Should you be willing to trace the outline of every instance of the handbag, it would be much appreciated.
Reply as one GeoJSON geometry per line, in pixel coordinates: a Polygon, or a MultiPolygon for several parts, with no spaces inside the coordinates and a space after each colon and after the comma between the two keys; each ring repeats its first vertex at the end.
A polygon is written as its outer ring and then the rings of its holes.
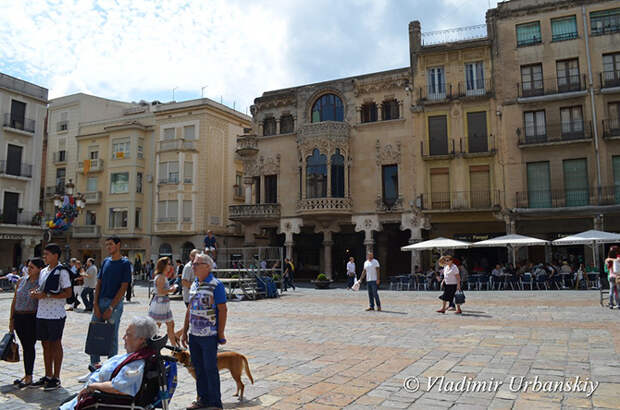
{"type": "Polygon", "coordinates": [[[109,356],[111,348],[111,341],[114,336],[114,324],[107,322],[90,322],[85,347],[85,353],[91,355],[104,355],[109,356]]]}
{"type": "Polygon", "coordinates": [[[19,347],[15,341],[15,337],[13,332],[7,332],[4,336],[0,342],[0,359],[9,362],[19,362],[20,358],[19,355],[19,347]]]}
{"type": "Polygon", "coordinates": [[[459,305],[464,304],[466,299],[465,296],[465,295],[462,290],[461,291],[457,291],[455,294],[454,299],[455,304],[459,305]]]}

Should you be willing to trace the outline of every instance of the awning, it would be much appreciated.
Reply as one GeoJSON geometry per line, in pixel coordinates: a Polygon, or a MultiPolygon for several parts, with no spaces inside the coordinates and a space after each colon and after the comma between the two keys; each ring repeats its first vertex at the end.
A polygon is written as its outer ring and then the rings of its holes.
{"type": "Polygon", "coordinates": [[[553,241],[552,244],[557,246],[570,245],[588,245],[620,242],[620,234],[594,230],[590,230],[584,232],[558,239],[553,241]]]}
{"type": "Polygon", "coordinates": [[[471,245],[474,247],[494,247],[511,246],[515,247],[538,246],[543,246],[549,244],[549,242],[545,240],[540,239],[516,234],[510,234],[482,241],[477,242],[471,245]]]}
{"type": "Polygon", "coordinates": [[[438,238],[422,242],[401,247],[401,251],[427,250],[438,249],[452,249],[467,248],[471,246],[471,243],[446,238],[440,237],[438,238]]]}

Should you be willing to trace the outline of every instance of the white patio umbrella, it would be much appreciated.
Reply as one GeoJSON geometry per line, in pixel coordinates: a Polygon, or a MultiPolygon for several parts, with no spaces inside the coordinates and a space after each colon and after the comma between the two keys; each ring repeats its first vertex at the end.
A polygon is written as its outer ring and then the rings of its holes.
{"type": "Polygon", "coordinates": [[[595,266],[600,269],[599,262],[599,245],[609,243],[620,242],[620,234],[595,230],[590,230],[558,239],[553,241],[552,244],[556,246],[571,245],[586,245],[591,247],[593,251],[595,262],[595,266]]]}
{"type": "Polygon", "coordinates": [[[493,247],[510,246],[514,247],[531,246],[543,246],[549,244],[549,242],[545,240],[540,239],[516,234],[510,234],[477,242],[472,244],[473,247],[493,247]]]}
{"type": "Polygon", "coordinates": [[[568,245],[590,245],[620,242],[620,234],[595,230],[589,230],[584,232],[558,239],[553,241],[552,244],[557,246],[568,245]]]}
{"type": "Polygon", "coordinates": [[[477,242],[471,245],[474,247],[500,247],[504,246],[512,248],[512,256],[513,264],[516,260],[516,252],[519,247],[538,246],[544,246],[550,243],[548,241],[536,238],[515,234],[510,234],[477,242]]]}
{"type": "Polygon", "coordinates": [[[434,239],[405,246],[401,247],[401,251],[429,250],[436,249],[442,250],[443,249],[457,249],[468,248],[472,245],[470,243],[446,238],[440,237],[434,239]]]}

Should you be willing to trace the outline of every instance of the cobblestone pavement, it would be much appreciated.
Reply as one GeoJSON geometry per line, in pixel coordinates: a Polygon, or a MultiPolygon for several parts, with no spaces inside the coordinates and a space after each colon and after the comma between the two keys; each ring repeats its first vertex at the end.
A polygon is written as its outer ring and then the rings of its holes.
{"type": "MultiPolygon", "coordinates": [[[[222,397],[226,408],[251,407],[327,409],[332,408],[448,408],[459,409],[482,408],[506,409],[575,408],[620,408],[620,311],[600,308],[598,291],[469,292],[464,315],[437,314],[439,292],[401,292],[381,291],[384,312],[365,312],[367,297],[364,291],[298,289],[278,299],[256,301],[230,302],[226,349],[241,352],[248,357],[255,384],[251,385],[246,377],[245,401],[241,404],[233,396],[235,385],[228,371],[222,372],[222,397]],[[550,391],[517,390],[521,380],[534,382],[537,375],[543,387],[555,382],[579,378],[600,383],[593,395],[587,397],[588,392],[550,391]],[[503,381],[502,385],[490,391],[466,391],[459,391],[463,382],[503,381]],[[406,391],[403,384],[406,377],[417,377],[421,388],[415,392],[406,391]],[[438,382],[428,390],[428,380],[438,382]],[[445,376],[443,388],[440,392],[441,376],[445,376]]],[[[11,386],[12,380],[22,375],[22,363],[3,363],[0,367],[0,405],[5,409],[52,408],[81,387],[75,378],[85,373],[88,358],[83,352],[89,314],[69,311],[63,342],[65,353],[61,377],[63,388],[55,393],[27,389],[20,391],[11,386]]],[[[185,369],[179,368],[179,385],[172,402],[172,409],[183,408],[195,398],[195,384],[185,369]]],[[[125,305],[121,333],[130,317],[147,312],[146,288],[138,288],[135,300],[125,305]]],[[[11,297],[3,293],[0,297],[0,321],[7,323],[11,297]]],[[[173,301],[173,310],[179,328],[185,306],[181,301],[173,301]]],[[[34,377],[40,377],[44,369],[39,345],[34,377]]]]}

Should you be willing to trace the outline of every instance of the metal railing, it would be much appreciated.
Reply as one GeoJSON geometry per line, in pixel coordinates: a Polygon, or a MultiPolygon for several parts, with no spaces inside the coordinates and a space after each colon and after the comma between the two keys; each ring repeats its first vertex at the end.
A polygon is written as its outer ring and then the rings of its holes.
{"type": "Polygon", "coordinates": [[[177,150],[194,150],[195,146],[196,140],[190,140],[181,138],[179,139],[162,140],[158,142],[158,151],[177,150]]]}
{"type": "Polygon", "coordinates": [[[22,162],[20,163],[14,163],[8,160],[0,160],[0,174],[31,178],[33,166],[22,162]]]}
{"type": "MultiPolygon", "coordinates": [[[[104,163],[103,159],[92,159],[86,161],[90,161],[90,165],[89,172],[97,172],[102,171],[104,167],[104,163]]],[[[84,172],[84,165],[85,161],[79,161],[78,166],[78,172],[84,172]]]]}
{"type": "Polygon", "coordinates": [[[548,124],[542,129],[529,130],[525,127],[522,129],[518,129],[519,139],[519,146],[526,145],[579,140],[592,139],[592,126],[591,121],[570,121],[560,123],[548,124]]]}
{"type": "Polygon", "coordinates": [[[65,186],[64,181],[63,183],[55,185],[56,186],[47,186],[45,189],[45,193],[46,197],[51,197],[57,194],[60,195],[64,195],[65,191],[65,186]]]}
{"type": "Polygon", "coordinates": [[[492,153],[496,151],[495,140],[495,136],[491,135],[490,136],[472,137],[465,137],[448,139],[445,144],[438,144],[430,147],[428,143],[422,142],[420,144],[420,152],[422,157],[425,158],[436,156],[459,155],[471,154],[492,153]]]}
{"type": "Polygon", "coordinates": [[[468,41],[480,39],[484,39],[488,37],[486,24],[463,27],[422,33],[421,38],[422,45],[426,46],[456,42],[463,41],[468,41]]]}
{"type": "Polygon", "coordinates": [[[58,132],[67,131],[68,129],[68,121],[66,120],[62,121],[58,121],[56,124],[56,131],[58,132]]]}
{"type": "Polygon", "coordinates": [[[610,71],[604,71],[599,73],[600,84],[600,88],[620,87],[620,70],[612,70],[610,71]]]}
{"type": "Polygon", "coordinates": [[[419,87],[419,99],[425,101],[442,101],[453,97],[453,85],[449,83],[438,83],[434,84],[428,84],[424,87],[419,87]]]}
{"type": "Polygon", "coordinates": [[[489,95],[492,91],[492,83],[490,79],[479,80],[458,82],[457,96],[461,97],[480,97],[489,95]]]}
{"type": "Polygon", "coordinates": [[[516,208],[551,208],[574,207],[597,205],[602,206],[620,204],[620,186],[603,186],[600,190],[593,188],[588,188],[569,190],[560,189],[554,190],[545,190],[522,192],[516,192],[516,208]]]}
{"type": "Polygon", "coordinates": [[[179,178],[177,175],[176,177],[160,178],[158,180],[158,184],[178,184],[179,182],[179,178]]]}
{"type": "Polygon", "coordinates": [[[0,210],[0,224],[20,225],[35,226],[42,226],[43,222],[44,222],[41,213],[37,212],[21,212],[17,209],[7,209],[3,210],[0,210]]]}
{"type": "Polygon", "coordinates": [[[472,191],[436,192],[422,194],[423,209],[428,210],[446,210],[469,209],[487,209],[499,207],[500,203],[499,201],[500,197],[499,190],[490,190],[486,191],[472,191]]]}
{"type": "Polygon", "coordinates": [[[157,220],[158,223],[176,223],[178,219],[178,217],[176,216],[171,216],[167,217],[158,217],[157,220]]]}
{"type": "Polygon", "coordinates": [[[99,203],[102,199],[102,191],[88,191],[84,193],[84,196],[86,204],[86,205],[99,203]]]}
{"type": "Polygon", "coordinates": [[[73,229],[72,236],[76,238],[97,238],[101,236],[101,229],[100,225],[74,225],[73,229]]]}
{"type": "Polygon", "coordinates": [[[603,122],[604,136],[605,138],[616,137],[620,137],[620,119],[604,119],[603,122]]]}
{"type": "Polygon", "coordinates": [[[244,219],[251,219],[258,218],[256,219],[269,218],[280,218],[281,206],[277,203],[271,203],[269,204],[238,205],[233,205],[229,206],[229,219],[233,220],[244,219]]]}
{"type": "Polygon", "coordinates": [[[24,117],[20,117],[13,115],[9,113],[4,114],[3,126],[32,133],[36,132],[35,131],[35,121],[24,117]]]}
{"type": "Polygon", "coordinates": [[[525,98],[559,94],[570,92],[584,91],[586,88],[586,80],[585,75],[569,75],[571,76],[559,77],[554,77],[543,79],[526,81],[517,83],[518,95],[519,98],[525,98]]]}

